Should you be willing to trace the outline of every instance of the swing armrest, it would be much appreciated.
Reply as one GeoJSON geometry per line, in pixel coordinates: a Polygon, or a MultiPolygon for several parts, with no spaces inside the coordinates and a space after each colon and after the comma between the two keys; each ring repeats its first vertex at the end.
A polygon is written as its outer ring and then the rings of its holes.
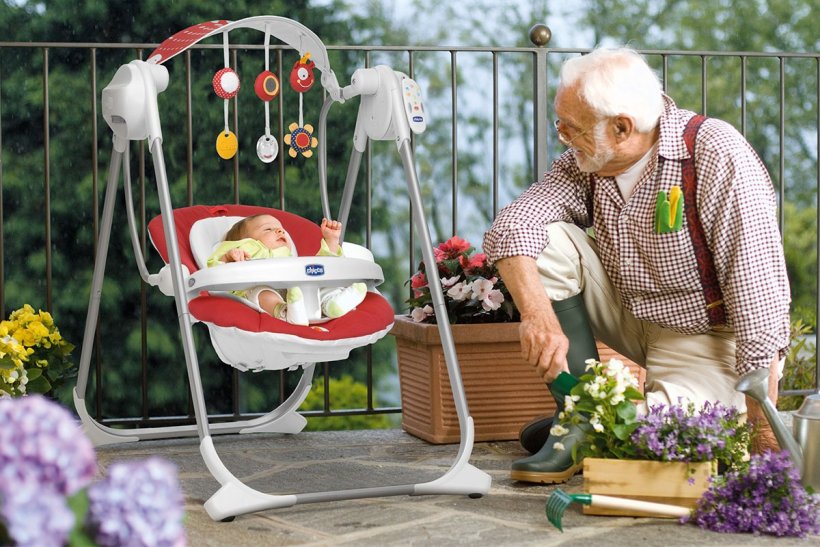
{"type": "Polygon", "coordinates": [[[357,282],[365,282],[370,289],[384,282],[381,266],[372,261],[358,258],[310,256],[252,260],[226,264],[197,271],[189,277],[187,291],[191,294],[197,294],[201,291],[224,291],[241,290],[260,285],[276,288],[301,287],[325,287],[344,286],[357,282]]]}

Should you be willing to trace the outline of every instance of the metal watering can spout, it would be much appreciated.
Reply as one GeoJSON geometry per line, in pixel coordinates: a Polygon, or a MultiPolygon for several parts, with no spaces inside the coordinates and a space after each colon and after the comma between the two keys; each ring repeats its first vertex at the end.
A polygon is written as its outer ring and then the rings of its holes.
{"type": "Polygon", "coordinates": [[[735,386],[736,390],[749,396],[760,403],[767,418],[781,447],[787,450],[796,468],[800,471],[805,483],[805,475],[803,463],[803,450],[794,437],[788,430],[768,396],[769,368],[761,368],[745,374],[738,380],[735,386]]]}

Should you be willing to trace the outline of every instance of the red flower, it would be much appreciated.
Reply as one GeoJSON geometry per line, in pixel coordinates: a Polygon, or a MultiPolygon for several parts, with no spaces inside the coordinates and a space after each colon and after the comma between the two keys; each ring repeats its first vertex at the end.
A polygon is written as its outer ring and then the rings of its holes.
{"type": "Polygon", "coordinates": [[[427,280],[425,275],[423,272],[419,272],[411,277],[411,287],[414,291],[415,296],[417,297],[421,295],[420,289],[427,286],[427,280]]]}
{"type": "MultiPolygon", "coordinates": [[[[457,236],[453,236],[447,241],[439,245],[438,249],[444,254],[444,258],[450,259],[455,258],[467,251],[471,247],[470,243],[457,236]]],[[[437,262],[439,260],[438,255],[436,255],[437,262]]]]}
{"type": "Polygon", "coordinates": [[[474,270],[479,270],[485,267],[487,258],[485,253],[477,253],[470,257],[462,254],[459,258],[459,263],[466,274],[471,274],[474,270]]]}

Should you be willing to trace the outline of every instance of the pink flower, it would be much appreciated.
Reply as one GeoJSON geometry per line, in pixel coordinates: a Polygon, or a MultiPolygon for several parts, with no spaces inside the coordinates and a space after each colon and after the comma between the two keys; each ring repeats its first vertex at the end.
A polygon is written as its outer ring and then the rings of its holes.
{"type": "Polygon", "coordinates": [[[493,283],[486,279],[480,278],[482,279],[476,279],[472,284],[472,293],[471,298],[478,300],[483,300],[490,292],[493,288],[493,283]]]}
{"type": "Polygon", "coordinates": [[[482,306],[484,310],[489,311],[493,311],[499,309],[501,305],[504,301],[504,297],[503,293],[499,290],[493,289],[495,290],[490,291],[484,299],[482,299],[482,306]]]}

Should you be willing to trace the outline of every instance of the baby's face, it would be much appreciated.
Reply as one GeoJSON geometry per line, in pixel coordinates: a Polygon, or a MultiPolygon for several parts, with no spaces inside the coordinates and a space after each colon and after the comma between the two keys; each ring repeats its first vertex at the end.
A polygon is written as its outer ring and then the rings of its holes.
{"type": "Polygon", "coordinates": [[[274,249],[284,247],[291,248],[291,241],[288,235],[283,228],[279,220],[270,215],[262,215],[249,221],[246,226],[248,237],[261,241],[267,248],[274,249]]]}

